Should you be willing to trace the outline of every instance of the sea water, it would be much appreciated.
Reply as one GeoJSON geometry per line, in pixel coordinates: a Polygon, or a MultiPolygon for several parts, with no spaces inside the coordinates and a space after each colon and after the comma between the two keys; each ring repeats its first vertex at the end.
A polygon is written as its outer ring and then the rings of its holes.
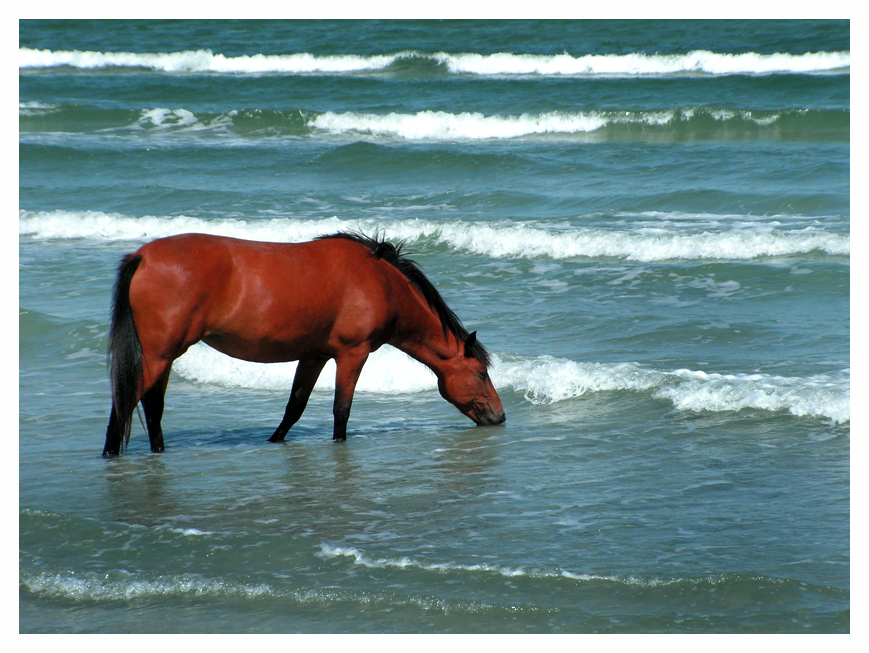
{"type": "Polygon", "coordinates": [[[838,21],[194,22],[21,21],[19,28],[19,630],[25,632],[843,632],[850,631],[850,26],[838,21]],[[296,364],[261,365],[230,359],[199,343],[175,363],[167,397],[164,454],[153,454],[138,422],[124,457],[100,458],[110,403],[105,354],[111,289],[120,257],[151,239],[189,231],[292,243],[343,230],[359,230],[401,241],[466,325],[492,352],[491,374],[508,414],[503,427],[476,427],[440,397],[431,371],[388,346],[372,355],[360,379],[345,444],[331,442],[334,364],[325,368],[306,412],[282,445],[266,441],[283,414],[296,364]]]}

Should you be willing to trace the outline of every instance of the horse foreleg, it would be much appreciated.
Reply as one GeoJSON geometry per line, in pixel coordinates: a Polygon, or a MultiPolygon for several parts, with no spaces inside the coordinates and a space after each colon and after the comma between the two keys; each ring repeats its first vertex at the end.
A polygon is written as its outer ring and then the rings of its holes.
{"type": "Polygon", "coordinates": [[[333,440],[338,441],[346,440],[347,423],[349,419],[353,396],[358,379],[369,353],[367,349],[353,352],[347,352],[336,358],[336,388],[333,408],[334,422],[333,440]]]}
{"type": "Polygon", "coordinates": [[[164,452],[164,443],[161,424],[164,407],[165,394],[168,384],[171,367],[171,363],[153,385],[143,396],[142,403],[145,414],[145,419],[152,452],[164,452]]]}
{"type": "Polygon", "coordinates": [[[290,429],[300,418],[306,407],[308,400],[327,359],[313,358],[304,358],[299,361],[296,372],[290,396],[283,419],[269,441],[276,442],[283,440],[290,429]]]}

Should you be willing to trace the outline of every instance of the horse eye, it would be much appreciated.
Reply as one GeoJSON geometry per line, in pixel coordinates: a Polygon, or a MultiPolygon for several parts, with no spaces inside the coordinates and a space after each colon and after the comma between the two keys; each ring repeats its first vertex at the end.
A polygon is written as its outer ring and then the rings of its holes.
{"type": "Polygon", "coordinates": [[[486,370],[484,370],[478,373],[480,379],[485,381],[488,377],[488,374],[486,370]]]}

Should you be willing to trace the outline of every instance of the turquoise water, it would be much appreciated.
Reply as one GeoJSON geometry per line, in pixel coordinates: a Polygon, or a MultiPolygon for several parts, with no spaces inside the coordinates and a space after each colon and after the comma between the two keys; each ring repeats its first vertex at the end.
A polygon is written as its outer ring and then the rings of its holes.
{"type": "Polygon", "coordinates": [[[850,31],[848,22],[210,22],[20,22],[19,30],[19,630],[29,632],[843,632],[850,631],[850,31]],[[163,423],[167,452],[153,455],[139,424],[123,458],[100,458],[110,403],[105,354],[111,288],[118,259],[152,238],[190,231],[293,243],[348,228],[382,232],[405,245],[464,322],[493,354],[492,376],[509,417],[504,427],[477,427],[440,398],[430,371],[389,347],[372,355],[361,377],[345,444],[331,442],[333,366],[326,368],[302,420],[282,445],[266,442],[283,413],[295,366],[245,364],[197,344],[174,366],[163,423]]]}

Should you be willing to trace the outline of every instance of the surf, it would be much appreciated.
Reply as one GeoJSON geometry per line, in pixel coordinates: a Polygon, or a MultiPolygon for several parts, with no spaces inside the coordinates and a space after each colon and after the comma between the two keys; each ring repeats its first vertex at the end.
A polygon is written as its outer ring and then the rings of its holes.
{"type": "Polygon", "coordinates": [[[686,53],[662,54],[631,53],[627,54],[593,54],[573,55],[566,53],[548,55],[501,52],[489,54],[404,51],[379,55],[317,55],[305,52],[281,54],[260,54],[228,56],[208,49],[149,53],[53,50],[22,47],[18,52],[19,70],[61,68],[96,70],[110,68],[136,68],[175,74],[195,74],[199,73],[256,75],[267,74],[341,74],[382,71],[401,60],[433,61],[454,75],[497,76],[651,76],[704,75],[709,76],[825,73],[830,74],[850,74],[850,51],[791,54],[730,53],[695,50],[686,53]]]}
{"type": "Polygon", "coordinates": [[[502,259],[618,259],[637,262],[747,260],[805,255],[814,253],[837,257],[850,257],[850,235],[827,225],[833,221],[804,216],[696,215],[677,213],[641,213],[626,215],[619,228],[549,226],[542,223],[508,221],[486,224],[457,220],[440,222],[417,218],[403,220],[377,219],[345,220],[335,216],[317,219],[274,218],[259,220],[235,219],[206,219],[193,216],[133,216],[95,211],[19,211],[19,235],[42,240],[140,241],[183,233],[203,233],[274,242],[300,242],[337,231],[371,232],[381,229],[392,238],[420,244],[445,245],[456,251],[502,259]]]}
{"type": "MultiPolygon", "coordinates": [[[[850,421],[850,370],[799,377],[758,373],[724,372],[684,369],[659,369],[633,362],[607,363],[577,361],[549,356],[523,357],[494,352],[490,374],[497,387],[514,392],[532,405],[546,406],[607,393],[626,392],[636,397],[664,401],[680,412],[693,413],[707,412],[716,413],[749,410],[823,419],[842,424],[850,421]]],[[[232,359],[199,343],[178,359],[173,370],[187,381],[233,389],[286,392],[291,390],[297,363],[260,364],[232,359]]],[[[387,396],[437,392],[437,380],[429,370],[404,354],[390,347],[384,347],[372,354],[359,379],[356,392],[387,396]]],[[[314,391],[329,394],[334,391],[334,363],[330,362],[321,374],[314,391]]]]}

